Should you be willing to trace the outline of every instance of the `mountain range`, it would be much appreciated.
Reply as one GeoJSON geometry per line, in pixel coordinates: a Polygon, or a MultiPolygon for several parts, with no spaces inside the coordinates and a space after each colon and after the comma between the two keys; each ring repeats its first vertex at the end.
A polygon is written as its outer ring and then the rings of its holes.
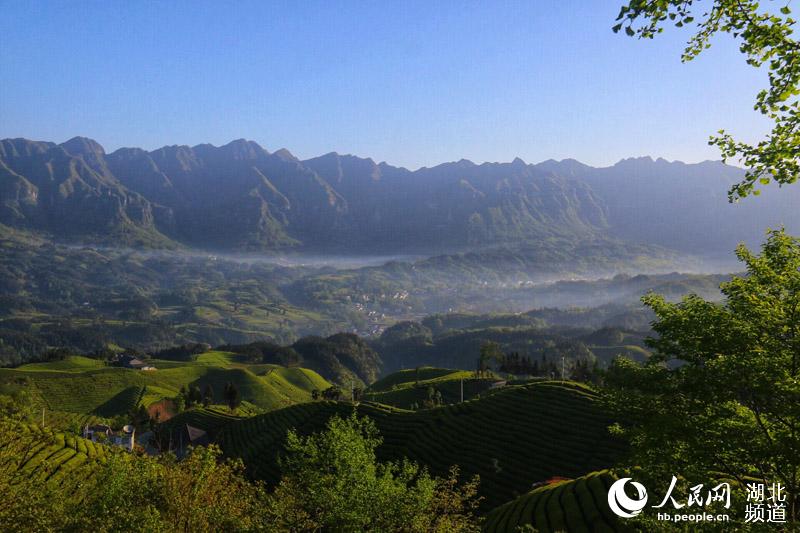
{"type": "Polygon", "coordinates": [[[226,145],[168,146],[152,151],[125,147],[108,154],[98,142],[78,136],[62,144],[22,139],[0,140],[0,225],[45,233],[64,242],[151,247],[185,247],[232,251],[263,251],[293,248],[306,251],[350,253],[451,251],[556,238],[583,239],[612,238],[657,245],[693,253],[729,252],[738,241],[758,242],[767,226],[785,225],[790,231],[800,230],[800,185],[733,204],[727,203],[726,190],[743,176],[743,170],[717,162],[686,164],[647,157],[626,159],[610,167],[595,168],[571,159],[528,164],[518,158],[509,163],[475,163],[463,160],[413,171],[364,158],[333,153],[302,161],[284,149],[270,153],[253,141],[237,140],[226,145]]]}

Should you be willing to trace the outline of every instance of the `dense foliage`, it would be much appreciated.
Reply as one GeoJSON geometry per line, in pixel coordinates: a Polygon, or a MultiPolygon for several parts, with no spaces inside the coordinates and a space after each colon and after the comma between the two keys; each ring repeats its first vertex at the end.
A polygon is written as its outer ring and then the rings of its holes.
{"type": "MultiPolygon", "coordinates": [[[[550,377],[561,376],[562,357],[567,378],[580,365],[591,367],[603,366],[615,356],[622,354],[643,360],[649,354],[643,346],[644,332],[619,328],[601,328],[597,330],[564,326],[542,327],[543,320],[535,317],[539,311],[516,315],[435,315],[420,322],[403,322],[387,329],[373,344],[384,360],[384,371],[390,371],[427,365],[485,371],[490,369],[508,374],[550,377]],[[496,348],[491,356],[482,356],[482,350],[489,343],[496,348]],[[611,329],[616,335],[607,334],[611,329]]],[[[548,314],[569,321],[569,313],[553,312],[548,314]]]]}
{"type": "MultiPolygon", "coordinates": [[[[373,448],[381,441],[372,423],[354,418],[330,420],[326,430],[305,440],[289,433],[284,478],[271,494],[262,484],[246,479],[241,461],[222,460],[216,446],[194,448],[178,462],[170,453],[156,458],[118,452],[105,454],[103,460],[87,459],[82,468],[73,472],[74,478],[54,482],[47,466],[38,473],[25,466],[40,447],[37,440],[9,438],[21,431],[19,423],[6,417],[0,420],[0,487],[4,495],[0,504],[0,529],[35,531],[104,531],[193,532],[240,531],[306,531],[323,529],[333,531],[476,531],[476,479],[459,486],[456,469],[448,479],[433,478],[415,464],[406,461],[396,464],[377,464],[373,448]]],[[[78,447],[93,444],[78,437],[78,447]]]]}
{"type": "Polygon", "coordinates": [[[458,487],[458,469],[454,468],[446,479],[433,478],[416,464],[408,461],[379,463],[375,451],[382,441],[375,425],[369,418],[358,418],[354,414],[345,420],[335,416],[328,421],[324,432],[303,438],[290,429],[288,436],[285,456],[279,461],[283,477],[274,494],[276,506],[271,510],[277,529],[287,531],[399,531],[440,532],[477,531],[474,514],[477,504],[477,477],[458,487]]]}
{"type": "Polygon", "coordinates": [[[781,482],[789,498],[787,515],[800,520],[800,308],[800,241],[781,231],[771,231],[760,255],[755,255],[741,245],[736,254],[747,266],[747,276],[738,276],[722,286],[725,302],[716,304],[691,295],[679,303],[670,303],[654,293],[643,298],[658,316],[653,326],[658,336],[649,342],[655,353],[644,367],[623,359],[617,360],[608,375],[608,402],[625,423],[620,429],[633,443],[632,464],[641,465],[643,473],[664,480],[677,473],[693,481],[707,480],[718,472],[741,483],[754,478],[768,484],[781,482]]]}

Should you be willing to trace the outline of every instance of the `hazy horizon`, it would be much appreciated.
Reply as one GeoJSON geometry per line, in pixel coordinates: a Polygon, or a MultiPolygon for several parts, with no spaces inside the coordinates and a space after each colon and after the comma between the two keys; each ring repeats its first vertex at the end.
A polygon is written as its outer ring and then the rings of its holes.
{"type": "MultiPolygon", "coordinates": [[[[457,159],[435,162],[429,166],[409,167],[394,163],[390,161],[378,160],[368,154],[343,153],[332,150],[307,157],[300,157],[289,147],[270,147],[252,139],[238,138],[218,144],[208,143],[189,144],[183,143],[173,143],[153,148],[147,148],[126,144],[111,150],[91,135],[75,135],[63,140],[37,139],[19,136],[10,136],[6,139],[22,139],[35,142],[51,142],[57,144],[63,144],[75,138],[83,138],[98,142],[108,155],[119,150],[140,148],[146,151],[150,152],[169,147],[188,147],[193,149],[202,146],[211,146],[215,148],[220,148],[238,141],[255,142],[262,148],[272,154],[284,150],[302,162],[334,153],[341,156],[352,157],[373,161],[378,164],[383,164],[412,171],[465,161],[478,165],[489,164],[502,164],[511,163],[518,158],[528,165],[538,165],[553,161],[560,163],[567,161],[574,161],[595,168],[608,168],[626,160],[650,159],[655,162],[661,160],[670,163],[676,163],[689,165],[721,162],[720,158],[711,158],[693,161],[677,159],[669,159],[656,154],[628,155],[607,165],[593,165],[574,157],[566,157],[558,159],[552,157],[534,161],[529,161],[519,156],[515,156],[508,160],[480,161],[464,156],[457,159]]],[[[726,165],[737,168],[742,168],[728,161],[726,165]]]]}
{"type": "Polygon", "coordinates": [[[217,3],[179,3],[138,6],[91,4],[81,7],[46,3],[6,3],[0,29],[0,136],[51,140],[87,134],[111,151],[126,145],[151,150],[175,142],[224,144],[227,139],[247,137],[272,150],[285,147],[302,160],[329,152],[357,154],[411,169],[467,158],[476,161],[539,160],[573,158],[592,166],[607,166],[639,153],[687,162],[720,159],[717,150],[707,145],[708,135],[724,127],[744,140],[758,138],[765,130],[766,121],[752,110],[752,100],[765,81],[764,73],[746,65],[732,40],[716,39],[712,49],[692,63],[682,64],[679,57],[691,30],[671,29],[655,41],[637,41],[610,31],[620,5],[612,1],[592,3],[570,1],[530,4],[512,3],[427,6],[419,1],[390,7],[345,3],[338,4],[236,3],[236,10],[217,3]]]}

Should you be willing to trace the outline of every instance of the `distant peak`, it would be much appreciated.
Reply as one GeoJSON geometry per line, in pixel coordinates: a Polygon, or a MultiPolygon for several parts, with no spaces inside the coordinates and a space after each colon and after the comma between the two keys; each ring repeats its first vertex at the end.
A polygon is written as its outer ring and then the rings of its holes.
{"type": "Polygon", "coordinates": [[[620,159],[619,163],[639,162],[646,163],[653,163],[654,161],[652,157],[648,155],[648,156],[631,157],[620,159]]]}
{"type": "Polygon", "coordinates": [[[232,141],[219,149],[232,155],[236,159],[254,159],[261,155],[265,155],[267,152],[256,142],[247,140],[242,138],[232,141]]]}
{"type": "Polygon", "coordinates": [[[61,144],[60,146],[71,155],[100,154],[105,154],[104,148],[98,143],[92,139],[84,137],[76,136],[61,144]]]}
{"type": "Polygon", "coordinates": [[[295,162],[299,161],[289,150],[285,148],[281,148],[272,154],[284,160],[295,162]]]}
{"type": "Polygon", "coordinates": [[[512,165],[519,166],[525,166],[527,165],[524,160],[523,161],[520,157],[516,157],[512,162],[512,165]]]}
{"type": "Polygon", "coordinates": [[[551,158],[533,166],[538,170],[557,175],[561,175],[567,177],[575,177],[592,168],[577,160],[572,158],[563,159],[559,161],[551,158]]]}
{"type": "Polygon", "coordinates": [[[134,147],[121,147],[116,150],[110,154],[110,156],[119,157],[127,157],[127,158],[150,155],[149,153],[142,148],[134,147]]]}
{"type": "Polygon", "coordinates": [[[262,148],[255,141],[251,141],[243,138],[241,138],[232,141],[222,147],[239,148],[262,148]]]}
{"type": "Polygon", "coordinates": [[[556,166],[569,166],[573,167],[575,166],[586,167],[589,166],[573,158],[567,158],[560,160],[550,158],[539,163],[535,166],[545,166],[549,167],[556,166]]]}

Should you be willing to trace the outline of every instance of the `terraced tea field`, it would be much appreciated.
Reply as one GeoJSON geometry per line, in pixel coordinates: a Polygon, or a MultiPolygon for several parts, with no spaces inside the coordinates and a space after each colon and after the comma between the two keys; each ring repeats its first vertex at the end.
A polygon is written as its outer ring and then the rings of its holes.
{"type": "Polygon", "coordinates": [[[22,454],[14,459],[19,462],[16,466],[18,475],[28,477],[40,477],[46,481],[62,485],[67,485],[87,479],[95,474],[97,461],[102,462],[111,453],[115,453],[112,449],[83,438],[42,428],[33,424],[20,424],[12,431],[7,431],[0,436],[0,449],[10,445],[13,440],[14,450],[22,450],[22,454]]]}
{"type": "Polygon", "coordinates": [[[630,531],[610,510],[607,503],[607,490],[616,479],[608,472],[604,470],[571,480],[557,482],[539,487],[491,511],[487,516],[483,528],[486,533],[501,533],[528,526],[541,533],[553,533],[557,532],[584,533],[592,532],[603,533],[623,532],[630,531]]]}
{"type": "MultiPolygon", "coordinates": [[[[65,411],[44,411],[44,427],[56,431],[62,431],[72,433],[79,433],[86,425],[103,424],[109,425],[113,422],[110,419],[90,414],[82,414],[65,411]]],[[[34,422],[38,425],[41,421],[39,414],[32,417],[34,422]]]]}
{"type": "MultiPolygon", "coordinates": [[[[578,384],[557,382],[540,382],[534,384],[511,386],[485,397],[450,406],[414,412],[371,403],[363,403],[355,407],[358,413],[370,417],[376,422],[384,441],[378,452],[382,460],[406,457],[426,465],[437,475],[444,475],[451,465],[459,464],[465,476],[480,475],[485,511],[530,491],[532,484],[557,476],[572,478],[612,465],[623,451],[623,445],[608,433],[607,428],[611,421],[598,405],[594,391],[578,384]]],[[[297,405],[227,424],[220,433],[219,440],[227,455],[242,458],[253,476],[274,483],[280,478],[276,460],[289,429],[294,428],[302,435],[321,430],[332,415],[347,416],[355,409],[351,403],[322,401],[297,405]]]]}

